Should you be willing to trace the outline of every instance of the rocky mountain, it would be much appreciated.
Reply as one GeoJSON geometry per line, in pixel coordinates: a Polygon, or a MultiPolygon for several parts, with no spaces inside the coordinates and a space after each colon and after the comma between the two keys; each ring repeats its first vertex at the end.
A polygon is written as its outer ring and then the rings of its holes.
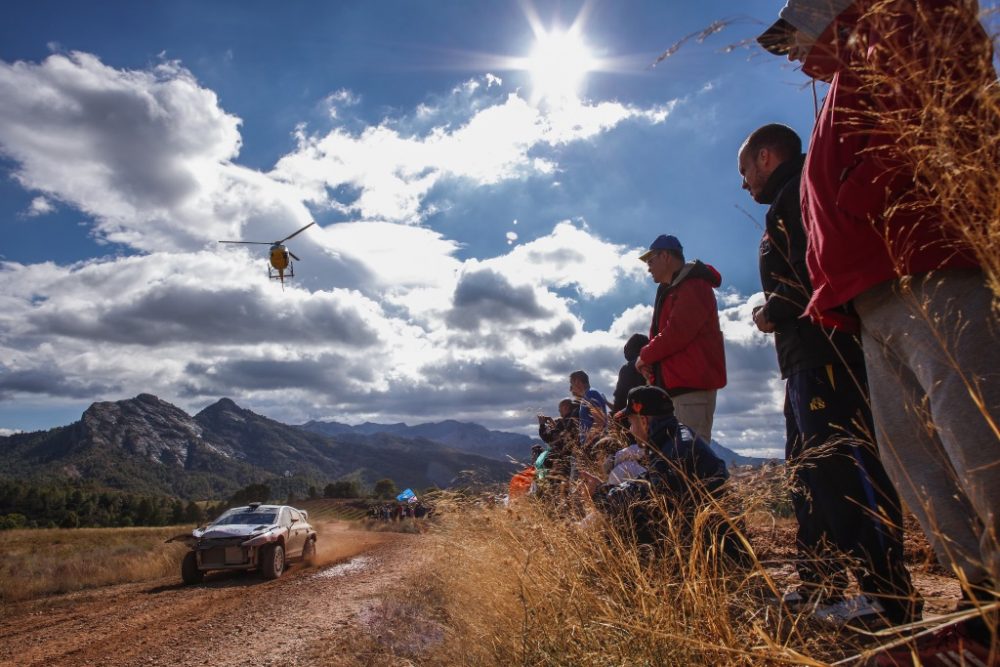
{"type": "Polygon", "coordinates": [[[221,400],[192,417],[179,408],[146,393],[132,399],[92,404],[77,423],[45,431],[0,437],[0,477],[54,481],[77,479],[108,487],[140,493],[173,495],[185,498],[222,498],[246,484],[273,476],[298,477],[320,486],[343,477],[359,478],[365,485],[387,476],[403,487],[449,486],[466,471],[473,471],[481,480],[500,481],[509,478],[511,465],[452,449],[426,439],[409,439],[383,434],[346,440],[294,428],[244,409],[228,399],[221,400]]]}
{"type": "Polygon", "coordinates": [[[489,430],[478,424],[453,420],[408,426],[404,423],[383,424],[368,422],[353,426],[337,422],[311,421],[298,427],[304,430],[332,436],[355,435],[369,436],[381,433],[402,438],[429,440],[452,448],[501,461],[526,459],[532,446],[538,440],[525,435],[509,432],[489,430]]]}

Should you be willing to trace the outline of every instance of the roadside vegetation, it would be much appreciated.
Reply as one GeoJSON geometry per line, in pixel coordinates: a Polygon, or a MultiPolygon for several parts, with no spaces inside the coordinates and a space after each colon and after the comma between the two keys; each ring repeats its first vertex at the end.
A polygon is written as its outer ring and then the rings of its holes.
{"type": "Polygon", "coordinates": [[[180,561],[186,548],[179,544],[165,544],[165,539],[189,530],[194,526],[173,526],[153,528],[111,528],[12,530],[4,532],[0,547],[0,603],[4,604],[49,595],[67,593],[108,585],[149,580],[178,574],[180,561]]]}
{"type": "MultiPolygon", "coordinates": [[[[603,520],[580,523],[587,506],[571,503],[555,505],[528,497],[507,507],[482,499],[454,496],[438,500],[438,518],[415,557],[421,559],[420,574],[403,589],[383,597],[365,618],[366,631],[323,644],[314,657],[317,664],[336,667],[359,664],[488,665],[821,665],[858,654],[877,641],[859,634],[841,633],[806,617],[783,613],[767,599],[777,596],[793,582],[794,520],[782,516],[787,487],[781,481],[783,469],[751,472],[736,481],[739,513],[754,554],[749,564],[739,567],[711,550],[699,536],[672,525],[660,550],[638,546],[603,520]]],[[[914,573],[942,573],[930,559],[928,544],[908,524],[908,564],[914,573]]],[[[707,525],[724,510],[707,508],[695,517],[694,526],[707,525]]],[[[953,604],[955,600],[934,600],[939,604],[953,604]]]]}

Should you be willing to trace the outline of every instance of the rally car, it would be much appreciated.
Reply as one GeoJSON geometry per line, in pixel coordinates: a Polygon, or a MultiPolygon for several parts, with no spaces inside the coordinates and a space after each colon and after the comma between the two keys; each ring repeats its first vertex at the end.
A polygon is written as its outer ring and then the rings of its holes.
{"type": "Polygon", "coordinates": [[[168,542],[183,541],[191,548],[182,561],[181,572],[185,584],[198,584],[208,570],[247,570],[258,569],[264,578],[275,579],[281,576],[287,563],[293,561],[310,561],[315,557],[317,533],[309,523],[307,512],[290,506],[252,503],[248,505],[229,509],[207,526],[198,528],[190,533],[171,538],[168,542]]]}

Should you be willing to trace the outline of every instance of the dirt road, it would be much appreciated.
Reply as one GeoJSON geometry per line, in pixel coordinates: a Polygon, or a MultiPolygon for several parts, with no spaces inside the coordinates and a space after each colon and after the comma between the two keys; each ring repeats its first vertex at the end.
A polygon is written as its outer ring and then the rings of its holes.
{"type": "Polygon", "coordinates": [[[0,665],[29,665],[174,666],[255,666],[308,664],[304,656],[320,642],[336,639],[338,633],[349,632],[363,606],[377,599],[381,592],[403,580],[415,566],[412,551],[421,536],[351,530],[348,524],[334,523],[322,527],[317,564],[311,567],[295,563],[276,581],[264,581],[254,573],[221,573],[208,576],[201,586],[183,586],[178,576],[156,581],[116,586],[9,606],[0,620],[0,665]]]}

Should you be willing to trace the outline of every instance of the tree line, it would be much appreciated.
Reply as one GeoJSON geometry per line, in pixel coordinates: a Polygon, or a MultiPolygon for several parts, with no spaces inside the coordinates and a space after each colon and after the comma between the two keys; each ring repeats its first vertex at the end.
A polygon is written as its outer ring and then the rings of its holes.
{"type": "MultiPolygon", "coordinates": [[[[0,480],[0,529],[158,526],[186,524],[201,524],[217,516],[227,508],[253,502],[283,502],[292,504],[301,499],[290,489],[283,501],[278,500],[273,494],[283,495],[283,489],[273,489],[269,483],[255,483],[242,488],[226,500],[199,503],[161,495],[145,495],[110,489],[100,489],[79,485],[41,484],[18,480],[0,480]]],[[[316,485],[309,487],[305,498],[360,498],[391,499],[399,492],[391,479],[378,480],[371,489],[364,489],[359,481],[351,479],[329,483],[320,491],[316,485]]]]}

